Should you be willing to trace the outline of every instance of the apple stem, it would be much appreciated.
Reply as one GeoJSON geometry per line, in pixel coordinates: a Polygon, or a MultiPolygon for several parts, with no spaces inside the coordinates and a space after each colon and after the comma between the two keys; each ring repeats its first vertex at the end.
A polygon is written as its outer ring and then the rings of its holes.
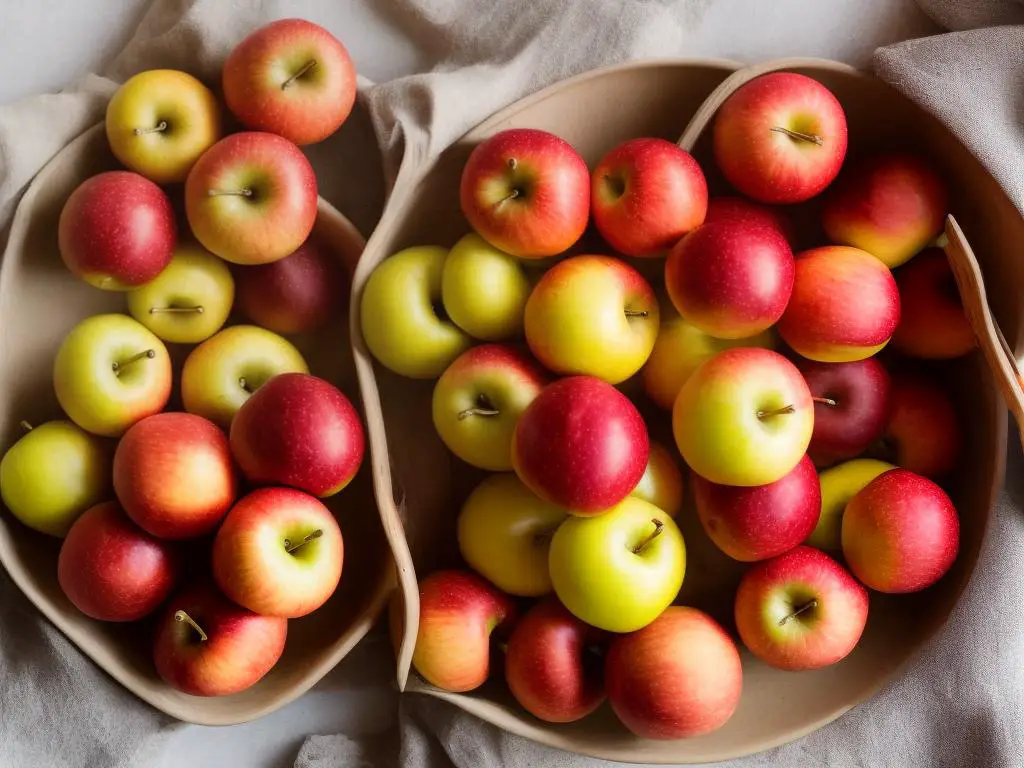
{"type": "Polygon", "coordinates": [[[789,137],[798,140],[813,143],[821,147],[824,143],[822,137],[814,134],[809,134],[790,130],[790,129],[782,127],[774,127],[770,130],[782,133],[789,137]]]}
{"type": "Polygon", "coordinates": [[[649,312],[645,310],[639,310],[625,309],[624,313],[627,318],[631,318],[635,317],[640,318],[646,318],[649,316],[649,312]]]}
{"type": "Polygon", "coordinates": [[[114,361],[112,364],[112,368],[115,373],[119,372],[124,368],[142,359],[153,359],[156,354],[152,348],[136,354],[121,362],[114,361]]]}
{"type": "Polygon", "coordinates": [[[161,121],[157,126],[150,128],[135,128],[133,131],[135,135],[141,135],[165,131],[168,127],[167,121],[161,121]]]}
{"type": "Polygon", "coordinates": [[[253,392],[249,388],[247,380],[245,377],[240,377],[238,381],[240,387],[246,392],[250,394],[253,392]]]}
{"type": "Polygon", "coordinates": [[[315,59],[311,59],[304,64],[299,70],[282,83],[281,89],[284,90],[291,86],[296,81],[315,67],[317,63],[315,59]]]}
{"type": "Polygon", "coordinates": [[[641,554],[651,542],[661,534],[664,528],[663,522],[658,519],[654,518],[650,521],[655,525],[655,530],[636,546],[631,550],[635,554],[641,554]]]}
{"type": "Polygon", "coordinates": [[[459,412],[458,416],[458,420],[461,421],[471,416],[496,416],[500,414],[499,410],[491,408],[473,407],[459,412]]]}
{"type": "Polygon", "coordinates": [[[507,162],[509,169],[513,171],[517,170],[518,166],[518,162],[516,158],[510,158],[507,162]]]}
{"type": "Polygon", "coordinates": [[[829,407],[836,407],[837,403],[834,399],[826,397],[812,397],[812,402],[819,403],[825,405],[829,407]]]}
{"type": "Polygon", "coordinates": [[[33,429],[33,425],[25,420],[20,421],[20,426],[24,432],[29,432],[33,429]]]}
{"type": "Polygon", "coordinates": [[[247,187],[239,190],[208,190],[208,196],[235,196],[252,197],[253,191],[247,187]]]}
{"type": "Polygon", "coordinates": [[[793,413],[795,409],[793,405],[790,404],[773,410],[766,411],[758,410],[756,415],[759,420],[762,420],[768,417],[785,414],[793,413]]]}
{"type": "Polygon", "coordinates": [[[290,540],[286,538],[284,541],[285,550],[289,553],[293,553],[310,542],[321,537],[324,532],[320,529],[316,529],[306,536],[300,541],[293,545],[290,540]]]}
{"type": "Polygon", "coordinates": [[[514,188],[507,196],[498,201],[495,205],[495,207],[499,206],[511,200],[518,198],[520,195],[520,191],[518,188],[514,188]]]}
{"type": "Polygon", "coordinates": [[[203,314],[205,310],[203,306],[197,305],[198,306],[186,307],[152,307],[149,311],[150,314],[166,313],[179,314],[190,313],[203,314]]]}
{"type": "Polygon", "coordinates": [[[779,620],[778,626],[784,626],[789,620],[794,618],[804,612],[817,607],[817,600],[813,599],[801,606],[791,613],[779,620]]]}
{"type": "Polygon", "coordinates": [[[208,636],[202,628],[183,610],[177,610],[174,615],[175,621],[188,623],[198,634],[201,641],[205,642],[208,638],[208,636]]]}

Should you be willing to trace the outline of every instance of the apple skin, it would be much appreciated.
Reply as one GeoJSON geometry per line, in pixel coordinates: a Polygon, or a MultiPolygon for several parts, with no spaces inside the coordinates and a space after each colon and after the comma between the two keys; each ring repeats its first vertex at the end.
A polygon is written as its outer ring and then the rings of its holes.
{"type": "Polygon", "coordinates": [[[194,235],[205,248],[227,261],[241,265],[265,264],[281,259],[297,250],[310,235],[317,215],[318,191],[315,173],[307,158],[295,144],[275,134],[251,131],[228,135],[209,148],[192,167],[185,184],[185,206],[188,223],[194,235]]]}
{"type": "Polygon", "coordinates": [[[707,211],[708,197],[707,183],[702,170],[692,155],[674,143],[660,138],[639,138],[624,142],[610,151],[594,169],[591,181],[591,207],[595,226],[607,242],[618,252],[633,257],[661,257],[685,235],[703,223],[707,211]]]}
{"type": "Polygon", "coordinates": [[[536,129],[518,128],[500,131],[483,141],[473,149],[463,170],[460,185],[460,202],[462,211],[475,231],[496,248],[517,257],[531,259],[553,256],[568,250],[583,234],[589,219],[590,197],[590,175],[586,164],[572,146],[554,134],[536,129]]]}
{"type": "Polygon", "coordinates": [[[161,679],[175,689],[194,696],[211,697],[231,695],[252,687],[268,673],[278,661],[285,647],[288,619],[260,615],[235,605],[210,585],[195,585],[172,596],[157,626],[153,655],[154,666],[161,679]],[[207,636],[205,641],[188,622],[177,618],[181,610],[199,626],[207,636]]]}
{"type": "Polygon", "coordinates": [[[867,252],[846,246],[824,246],[799,253],[796,258],[796,276],[790,301],[778,325],[779,334],[792,349],[803,357],[821,362],[847,362],[864,359],[877,353],[888,343],[900,320],[900,299],[895,280],[887,267],[867,252]],[[837,301],[836,297],[856,297],[855,301],[837,301]]]}
{"type": "Polygon", "coordinates": [[[754,656],[772,667],[792,671],[816,669],[836,663],[849,655],[861,638],[867,620],[869,605],[868,592],[838,562],[821,551],[801,545],[775,558],[754,565],[743,576],[737,589],[734,607],[736,626],[742,642],[754,656]]]}
{"type": "Polygon", "coordinates": [[[938,248],[927,248],[897,270],[895,276],[900,296],[901,318],[892,339],[894,348],[906,355],[919,358],[945,360],[962,356],[977,348],[977,340],[965,313],[956,281],[944,251],[938,248]]]}
{"type": "Polygon", "coordinates": [[[901,372],[893,377],[889,419],[884,431],[879,458],[890,460],[900,467],[936,480],[942,479],[955,468],[961,454],[962,432],[957,412],[949,395],[931,381],[917,375],[901,372]]]}
{"type": "Polygon", "coordinates": [[[360,416],[349,399],[337,388],[323,379],[303,373],[281,373],[271,378],[242,405],[230,424],[230,449],[242,472],[250,482],[259,485],[288,485],[320,498],[333,496],[348,485],[361,467],[365,451],[365,434],[360,416]]]}
{"type": "Polygon", "coordinates": [[[186,413],[166,412],[150,416],[134,424],[119,441],[114,457],[113,472],[114,489],[121,506],[129,517],[146,532],[161,539],[189,539],[210,533],[221,521],[237,497],[238,484],[227,437],[215,424],[202,417],[186,413]]]}
{"type": "Polygon", "coordinates": [[[221,112],[215,94],[200,81],[186,72],[168,69],[155,69],[138,73],[123,83],[109,100],[105,116],[105,129],[109,144],[115,157],[128,168],[159,184],[165,185],[184,181],[196,160],[222,136],[221,112]]]}
{"type": "Polygon", "coordinates": [[[822,227],[831,242],[856,247],[871,253],[891,269],[905,263],[942,233],[948,206],[948,192],[940,176],[921,158],[907,153],[885,153],[859,161],[842,174],[826,197],[822,213],[822,227]]]}
{"type": "Polygon", "coordinates": [[[806,383],[794,364],[774,351],[757,348],[736,348],[723,351],[700,366],[681,389],[673,409],[673,434],[682,457],[695,473],[714,483],[739,486],[760,486],[775,482],[793,470],[806,453],[813,430],[813,403],[806,383]]]}
{"type": "Polygon", "coordinates": [[[542,499],[582,516],[599,515],[627,497],[642,479],[649,457],[649,438],[643,418],[629,399],[611,385],[594,377],[577,376],[560,379],[547,386],[522,413],[515,427],[512,446],[512,465],[522,482],[542,499]]]}
{"type": "Polygon", "coordinates": [[[459,356],[437,381],[433,391],[432,408],[433,423],[441,439],[456,456],[474,466],[493,471],[512,470],[512,446],[513,434],[521,414],[540,393],[549,380],[547,373],[527,354],[515,347],[495,343],[476,345],[459,356]]]}
{"type": "Polygon", "coordinates": [[[549,552],[549,569],[554,591],[563,605],[581,620],[596,628],[618,633],[633,632],[649,624],[674,601],[683,583],[686,565],[686,548],[682,534],[672,518],[650,503],[635,497],[628,498],[596,518],[570,517],[556,530],[549,552]]]}
{"type": "Polygon", "coordinates": [[[476,689],[486,681],[490,672],[490,639],[492,635],[507,636],[518,619],[517,609],[513,600],[476,574],[458,570],[441,570],[419,580],[420,617],[412,663],[417,673],[432,685],[450,692],[466,692],[476,689]]]}
{"type": "Polygon", "coordinates": [[[725,179],[746,196],[763,203],[796,203],[808,200],[823,191],[838,175],[847,151],[847,124],[842,105],[827,88],[811,78],[797,73],[776,72],[760,76],[739,87],[718,109],[713,126],[713,148],[715,159],[725,179]],[[796,137],[786,131],[818,137],[821,143],[796,137]]]}
{"type": "Polygon", "coordinates": [[[794,223],[783,207],[760,204],[739,196],[717,195],[709,199],[705,223],[726,222],[747,222],[776,229],[783,235],[792,249],[796,249],[798,238],[794,223]]]}
{"type": "Polygon", "coordinates": [[[793,289],[795,269],[793,253],[784,237],[775,227],[735,220],[704,224],[682,239],[669,253],[665,266],[665,285],[672,303],[680,314],[699,329],[715,337],[733,339],[749,337],[767,330],[782,317],[793,289]]]}
{"type": "Polygon", "coordinates": [[[821,512],[816,527],[805,543],[810,546],[820,549],[834,556],[838,556],[842,551],[841,531],[843,514],[849,501],[863,488],[882,473],[897,468],[890,463],[870,458],[860,458],[850,460],[821,472],[819,476],[821,495],[821,512]]]}
{"type": "Polygon", "coordinates": [[[676,518],[682,506],[684,487],[682,473],[672,453],[662,444],[651,440],[649,446],[649,459],[643,475],[631,495],[649,502],[666,513],[672,518],[676,518]]]}
{"type": "Polygon", "coordinates": [[[114,291],[126,291],[153,280],[170,262],[177,239],[177,228],[170,200],[161,188],[141,175],[127,171],[107,171],[86,179],[70,195],[62,208],[58,224],[58,244],[62,259],[72,273],[97,288],[114,291]]]}
{"type": "Polygon", "coordinates": [[[743,562],[762,561],[788,551],[805,541],[815,528],[821,512],[821,492],[818,476],[810,457],[804,456],[792,471],[775,482],[763,486],[747,487],[714,484],[695,474],[693,481],[698,516],[705,531],[714,544],[731,558],[743,562]]]}
{"type": "Polygon", "coordinates": [[[88,509],[72,525],[61,546],[57,567],[58,582],[65,595],[78,610],[93,619],[110,622],[131,622],[147,616],[165,600],[173,588],[179,572],[177,557],[170,544],[151,536],[134,524],[114,502],[103,502],[88,509]]]}
{"type": "Polygon", "coordinates": [[[605,663],[605,681],[609,703],[620,720],[636,736],[649,739],[681,739],[709,733],[723,726],[732,716],[739,704],[743,683],[742,662],[736,645],[723,628],[706,613],[691,607],[671,606],[648,626],[637,632],[617,637],[610,646],[605,663]]]}
{"type": "Polygon", "coordinates": [[[660,310],[654,291],[637,270],[618,259],[595,255],[581,255],[568,258],[548,270],[533,289],[525,308],[525,331],[528,344],[535,357],[550,370],[563,375],[581,374],[599,377],[612,384],[621,383],[639,371],[651,353],[658,333],[660,310]]]}

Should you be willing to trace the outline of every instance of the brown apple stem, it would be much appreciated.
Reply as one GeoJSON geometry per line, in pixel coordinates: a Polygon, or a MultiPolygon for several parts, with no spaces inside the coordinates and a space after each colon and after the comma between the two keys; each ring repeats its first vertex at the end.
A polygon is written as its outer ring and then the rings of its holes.
{"type": "Polygon", "coordinates": [[[33,429],[33,425],[25,420],[20,421],[20,426],[24,432],[29,432],[33,429]]]}
{"type": "Polygon", "coordinates": [[[208,196],[235,196],[252,197],[253,191],[247,187],[239,190],[213,190],[215,189],[208,190],[208,196]]]}
{"type": "Polygon", "coordinates": [[[793,413],[795,409],[793,405],[786,405],[786,406],[768,411],[758,410],[756,415],[759,421],[772,416],[793,413]]]}
{"type": "Polygon", "coordinates": [[[783,626],[790,620],[804,612],[812,609],[817,606],[817,599],[813,599],[801,606],[791,613],[779,620],[778,626],[783,626]]]}
{"type": "Polygon", "coordinates": [[[114,361],[112,364],[112,368],[114,372],[119,372],[123,369],[136,362],[143,359],[153,359],[156,354],[152,348],[136,354],[121,362],[114,361]]]}
{"type": "Polygon", "coordinates": [[[203,314],[205,311],[204,306],[198,305],[197,306],[185,307],[152,307],[149,311],[150,314],[166,313],[171,314],[184,314],[188,313],[203,314]]]}
{"type": "Polygon", "coordinates": [[[507,162],[509,169],[513,171],[517,170],[518,166],[518,162],[516,158],[510,158],[507,162]]]}
{"type": "Polygon", "coordinates": [[[825,397],[812,397],[812,401],[816,403],[820,403],[829,407],[837,407],[837,402],[833,399],[825,397]]]}
{"type": "Polygon", "coordinates": [[[518,198],[520,195],[520,190],[517,188],[513,188],[510,193],[496,203],[495,202],[495,207],[499,206],[511,200],[518,198]]]}
{"type": "Polygon", "coordinates": [[[774,127],[770,130],[782,133],[789,137],[798,140],[813,143],[819,146],[823,146],[823,138],[814,134],[809,134],[790,130],[790,129],[782,127],[774,127]]]}
{"type": "Polygon", "coordinates": [[[312,541],[319,538],[323,535],[323,531],[320,529],[316,529],[307,535],[300,541],[293,545],[289,539],[284,539],[284,544],[285,548],[288,553],[294,553],[302,547],[312,541]]]}
{"type": "Polygon", "coordinates": [[[165,131],[168,127],[167,121],[161,121],[159,124],[151,128],[135,128],[133,132],[136,135],[141,135],[165,131]]]}
{"type": "Polygon", "coordinates": [[[491,408],[473,407],[459,412],[458,416],[458,420],[461,421],[471,416],[488,416],[486,417],[496,416],[500,414],[499,410],[491,408]]]}
{"type": "Polygon", "coordinates": [[[247,393],[252,394],[252,390],[249,388],[247,380],[245,377],[240,377],[238,381],[240,387],[247,393]]]}
{"type": "Polygon", "coordinates": [[[317,63],[315,59],[311,59],[304,64],[299,70],[282,83],[281,89],[284,90],[291,86],[295,81],[306,74],[315,67],[317,63]]]}
{"type": "Polygon", "coordinates": [[[654,518],[650,521],[655,525],[655,530],[636,546],[631,550],[635,554],[641,554],[651,542],[661,534],[664,528],[663,522],[658,519],[654,518]]]}
{"type": "Polygon", "coordinates": [[[188,623],[198,634],[201,641],[207,641],[208,636],[202,628],[183,610],[177,610],[174,615],[175,621],[188,623]]]}
{"type": "Polygon", "coordinates": [[[627,318],[646,318],[649,316],[649,312],[645,310],[639,310],[625,309],[624,313],[627,318]]]}

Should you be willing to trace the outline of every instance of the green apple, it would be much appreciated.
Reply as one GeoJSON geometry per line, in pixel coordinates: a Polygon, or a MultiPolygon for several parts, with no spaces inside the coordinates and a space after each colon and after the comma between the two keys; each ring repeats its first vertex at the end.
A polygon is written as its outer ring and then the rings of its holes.
{"type": "Polygon", "coordinates": [[[164,341],[175,343],[195,344],[205,340],[221,329],[228,317],[234,301],[234,281],[230,270],[226,263],[197,244],[183,243],[176,247],[170,263],[155,279],[127,293],[127,305],[131,315],[164,341]]]}
{"type": "Polygon", "coordinates": [[[597,628],[619,633],[638,631],[658,617],[676,598],[684,579],[686,560],[686,550],[682,534],[673,520],[664,511],[641,499],[631,496],[603,514],[593,517],[571,517],[560,526],[553,537],[549,554],[549,569],[554,591],[566,608],[581,620],[597,628]]]}
{"type": "Polygon", "coordinates": [[[260,327],[249,325],[237,325],[222,330],[195,348],[186,359],[181,373],[181,389],[185,411],[203,416],[225,429],[229,428],[235,413],[255,391],[273,376],[285,372],[309,373],[308,365],[296,347],[279,335],[260,327]]]}
{"type": "Polygon", "coordinates": [[[55,358],[53,378],[56,395],[63,410],[80,427],[99,436],[119,437],[135,422],[163,410],[170,396],[172,385],[172,368],[168,353],[161,340],[139,322],[124,314],[102,314],[87,318],[75,326],[62,341],[55,358]]]}
{"type": "Polygon", "coordinates": [[[0,462],[0,496],[11,513],[29,528],[63,539],[73,523],[84,511],[112,496],[112,446],[102,439],[85,431],[70,421],[60,420],[45,423],[33,428],[25,424],[29,431],[10,448],[0,462]]]}
{"type": "Polygon", "coordinates": [[[892,464],[874,459],[862,458],[850,460],[823,471],[819,475],[822,508],[817,525],[805,543],[831,553],[841,553],[842,518],[847,504],[856,494],[882,473],[895,468],[892,464]]]}
{"type": "Polygon", "coordinates": [[[360,302],[361,330],[368,349],[380,363],[394,372],[411,378],[426,379],[438,377],[472,342],[471,337],[448,319],[443,308],[442,293],[442,279],[447,250],[437,246],[416,246],[401,251],[380,262],[367,280],[360,302]]]}

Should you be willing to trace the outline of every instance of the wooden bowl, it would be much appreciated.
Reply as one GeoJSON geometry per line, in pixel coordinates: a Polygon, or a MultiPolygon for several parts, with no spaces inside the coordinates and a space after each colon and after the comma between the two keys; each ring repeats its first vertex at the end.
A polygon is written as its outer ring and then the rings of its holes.
{"type": "MultiPolygon", "coordinates": [[[[171,689],[156,675],[151,658],[151,621],[127,625],[98,623],[77,611],[60,590],[55,573],[60,540],[30,531],[5,510],[0,515],[0,561],[26,596],[85,653],[120,683],[151,705],[180,720],[207,725],[235,724],[263,716],[297,698],[336,665],[374,625],[395,585],[394,564],[375,506],[368,461],[348,488],[329,502],[341,526],[346,545],[344,569],[338,590],[322,608],[307,617],[290,621],[285,652],[273,670],[251,689],[223,698],[197,698],[171,689]]],[[[52,365],[57,348],[67,332],[84,317],[101,312],[126,312],[124,295],[95,289],[74,277],[62,263],[57,246],[57,222],[62,205],[72,190],[89,175],[116,167],[101,125],[96,125],[62,150],[40,173],[24,195],[13,223],[0,274],[0,354],[5,374],[0,385],[0,432],[6,447],[18,438],[20,420],[38,423],[62,416],[52,387],[52,365]]],[[[361,407],[344,312],[330,327],[307,337],[293,337],[314,373],[333,382],[361,407]]],[[[365,245],[362,235],[336,210],[321,198],[316,228],[351,273],[365,245]]],[[[175,380],[190,346],[167,345],[175,364],[175,380]]],[[[168,190],[179,212],[179,232],[182,228],[181,186],[168,190]]],[[[170,407],[174,408],[178,394],[176,386],[170,407]]]]}

